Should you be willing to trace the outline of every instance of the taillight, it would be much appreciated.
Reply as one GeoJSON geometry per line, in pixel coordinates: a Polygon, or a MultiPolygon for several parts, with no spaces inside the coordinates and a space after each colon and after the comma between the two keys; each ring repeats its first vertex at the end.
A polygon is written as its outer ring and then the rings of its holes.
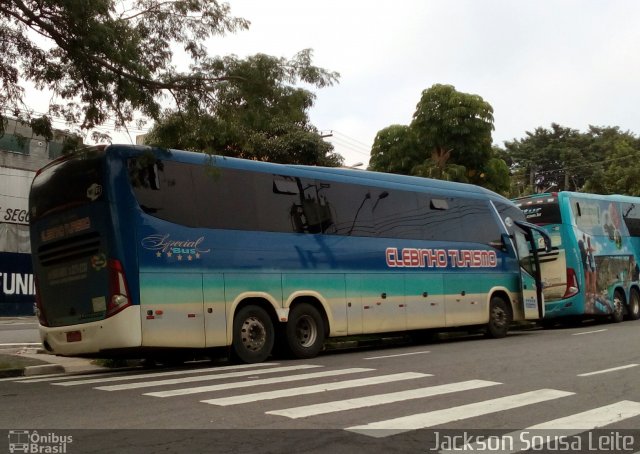
{"type": "Polygon", "coordinates": [[[574,296],[579,293],[579,288],[575,271],[573,268],[567,268],[567,272],[566,275],[567,279],[566,290],[563,298],[568,298],[574,296]]]}
{"type": "Polygon", "coordinates": [[[131,305],[131,301],[129,297],[129,293],[123,268],[119,260],[111,259],[108,262],[109,284],[109,298],[107,306],[106,317],[109,317],[114,315],[131,305]]]}
{"type": "Polygon", "coordinates": [[[49,326],[44,312],[41,298],[39,288],[37,277],[34,276],[35,286],[36,311],[36,315],[39,321],[40,325],[45,326],[49,326]]]}

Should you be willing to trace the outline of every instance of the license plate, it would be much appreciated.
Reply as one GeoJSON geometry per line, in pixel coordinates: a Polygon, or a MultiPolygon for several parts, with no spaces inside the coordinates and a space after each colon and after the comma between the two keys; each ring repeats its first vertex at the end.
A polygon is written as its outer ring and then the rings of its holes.
{"type": "Polygon", "coordinates": [[[67,342],[78,342],[82,340],[82,336],[80,331],[70,331],[72,332],[67,332],[66,335],[67,342]]]}

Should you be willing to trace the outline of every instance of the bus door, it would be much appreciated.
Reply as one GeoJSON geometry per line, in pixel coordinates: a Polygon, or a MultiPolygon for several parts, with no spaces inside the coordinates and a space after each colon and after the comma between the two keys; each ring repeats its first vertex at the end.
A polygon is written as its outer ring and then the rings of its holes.
{"type": "Polygon", "coordinates": [[[544,316],[544,299],[542,291],[543,287],[540,266],[539,250],[548,251],[551,249],[550,239],[546,233],[540,229],[530,224],[516,221],[518,228],[513,229],[513,240],[515,244],[518,259],[520,266],[521,292],[524,305],[523,309],[525,318],[529,320],[542,319],[544,316]]]}

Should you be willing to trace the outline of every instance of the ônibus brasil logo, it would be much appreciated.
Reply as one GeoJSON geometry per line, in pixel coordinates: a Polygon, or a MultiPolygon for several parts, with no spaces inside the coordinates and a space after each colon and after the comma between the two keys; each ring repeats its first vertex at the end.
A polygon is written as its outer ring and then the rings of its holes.
{"type": "Polygon", "coordinates": [[[21,452],[25,453],[60,454],[68,453],[68,447],[73,441],[72,435],[59,435],[53,432],[41,433],[35,430],[9,430],[8,437],[9,453],[21,452]]]}

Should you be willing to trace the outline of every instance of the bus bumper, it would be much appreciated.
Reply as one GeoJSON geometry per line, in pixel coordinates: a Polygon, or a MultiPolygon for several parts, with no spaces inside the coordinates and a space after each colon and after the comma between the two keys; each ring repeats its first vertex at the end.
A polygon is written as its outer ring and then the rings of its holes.
{"type": "Polygon", "coordinates": [[[546,302],[545,307],[545,312],[544,319],[549,319],[569,316],[582,315],[582,310],[581,308],[574,299],[566,299],[558,301],[550,302],[546,302]]]}
{"type": "Polygon", "coordinates": [[[142,344],[140,311],[139,306],[132,306],[111,317],[100,321],[60,327],[39,327],[40,336],[45,349],[54,354],[65,356],[74,356],[93,355],[102,350],[137,347],[142,344]]]}

